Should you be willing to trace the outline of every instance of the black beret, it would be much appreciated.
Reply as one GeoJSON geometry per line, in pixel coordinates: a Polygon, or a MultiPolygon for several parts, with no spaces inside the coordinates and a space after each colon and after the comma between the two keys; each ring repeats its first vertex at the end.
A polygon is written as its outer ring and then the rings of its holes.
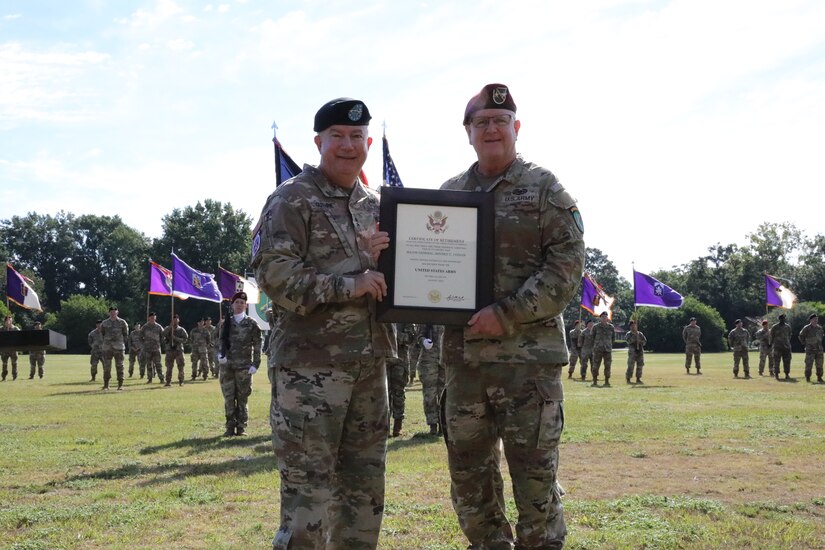
{"type": "Polygon", "coordinates": [[[470,122],[470,119],[475,112],[484,109],[504,109],[516,112],[516,106],[507,86],[499,83],[487,84],[478,94],[477,94],[470,99],[465,109],[463,124],[466,125],[470,122]]]}
{"type": "Polygon", "coordinates": [[[238,299],[243,299],[244,301],[248,301],[247,295],[245,292],[241,291],[240,292],[236,292],[232,297],[230,303],[231,303],[238,299]]]}
{"type": "Polygon", "coordinates": [[[786,320],[786,315],[784,314],[780,314],[778,318],[780,320],[786,320]]]}
{"type": "Polygon", "coordinates": [[[322,106],[315,115],[314,124],[314,132],[320,132],[334,125],[359,126],[366,126],[372,118],[367,107],[362,101],[350,98],[343,97],[341,98],[333,99],[322,106]]]}

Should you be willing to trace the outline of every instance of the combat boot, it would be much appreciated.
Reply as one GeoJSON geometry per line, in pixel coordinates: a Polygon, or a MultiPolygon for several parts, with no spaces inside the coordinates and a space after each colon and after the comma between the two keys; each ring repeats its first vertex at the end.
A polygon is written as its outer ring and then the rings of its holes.
{"type": "Polygon", "coordinates": [[[640,377],[637,377],[636,382],[636,384],[643,384],[643,383],[640,377]]]}
{"type": "Polygon", "coordinates": [[[403,426],[403,419],[399,418],[393,420],[392,437],[397,437],[401,435],[403,426]]]}
{"type": "Polygon", "coordinates": [[[235,435],[238,436],[244,436],[246,435],[245,428],[240,426],[236,428],[236,432],[235,435]]]}
{"type": "Polygon", "coordinates": [[[107,391],[109,390],[109,386],[108,382],[105,382],[102,388],[102,390],[107,391]]]}
{"type": "Polygon", "coordinates": [[[597,387],[598,385],[598,379],[596,378],[594,378],[592,383],[591,386],[592,387],[597,387]]]}
{"type": "Polygon", "coordinates": [[[429,425],[429,435],[433,436],[438,435],[439,431],[437,422],[429,425]]]}
{"type": "Polygon", "coordinates": [[[227,428],[224,433],[223,436],[226,437],[231,437],[235,435],[235,431],[234,428],[227,428]]]}
{"type": "Polygon", "coordinates": [[[631,384],[632,382],[631,383],[631,378],[630,376],[626,376],[626,382],[627,384],[631,384]]]}
{"type": "Polygon", "coordinates": [[[822,376],[818,376],[817,379],[817,383],[821,384],[825,383],[825,381],[822,376]]]}
{"type": "Polygon", "coordinates": [[[700,369],[698,367],[696,373],[698,375],[702,375],[702,373],[700,369]]]}
{"type": "Polygon", "coordinates": [[[806,382],[810,383],[811,381],[811,377],[810,375],[806,375],[806,382]]]}
{"type": "Polygon", "coordinates": [[[605,378],[604,386],[606,387],[610,387],[609,378],[605,378]]]}

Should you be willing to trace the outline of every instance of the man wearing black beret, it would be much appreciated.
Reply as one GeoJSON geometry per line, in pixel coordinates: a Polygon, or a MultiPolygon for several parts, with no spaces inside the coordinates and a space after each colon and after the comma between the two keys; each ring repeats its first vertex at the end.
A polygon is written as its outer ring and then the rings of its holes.
{"type": "Polygon", "coordinates": [[[376,548],[383,514],[385,463],[388,422],[386,359],[396,356],[395,337],[390,325],[377,323],[375,306],[387,293],[383,274],[375,271],[378,255],[388,244],[387,233],[378,231],[379,195],[363,185],[359,178],[371,141],[368,134],[369,110],[361,100],[339,97],[321,106],[314,119],[315,142],[321,157],[318,167],[304,165],[302,173],[278,186],[267,201],[253,235],[253,267],[257,282],[281,313],[277,331],[270,343],[274,384],[270,420],[280,476],[280,526],[273,542],[274,548],[376,548]]]}

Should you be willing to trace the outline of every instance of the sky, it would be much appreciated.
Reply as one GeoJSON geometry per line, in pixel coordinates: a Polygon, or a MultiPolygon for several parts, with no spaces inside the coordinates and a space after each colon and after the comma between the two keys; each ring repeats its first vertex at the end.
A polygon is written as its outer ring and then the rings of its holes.
{"type": "Polygon", "coordinates": [[[381,136],[385,129],[394,162],[406,187],[435,188],[476,161],[461,123],[466,101],[487,83],[502,82],[509,86],[521,124],[517,148],[525,159],[550,169],[577,200],[584,221],[586,246],[600,249],[629,281],[634,267],[645,273],[691,262],[717,243],[743,245],[761,223],[791,222],[810,236],[825,233],[822,192],[825,132],[825,2],[788,0],[599,0],[575,2],[551,0],[391,2],[229,0],[224,3],[164,0],[108,1],[0,0],[0,220],[30,212],[117,215],[150,238],[161,236],[163,215],[207,199],[230,203],[256,220],[275,183],[272,140],[275,122],[279,141],[297,163],[318,164],[311,123],[318,108],[333,97],[348,96],[364,100],[373,116],[369,134],[375,139],[365,169],[371,188],[381,185],[381,136]]]}

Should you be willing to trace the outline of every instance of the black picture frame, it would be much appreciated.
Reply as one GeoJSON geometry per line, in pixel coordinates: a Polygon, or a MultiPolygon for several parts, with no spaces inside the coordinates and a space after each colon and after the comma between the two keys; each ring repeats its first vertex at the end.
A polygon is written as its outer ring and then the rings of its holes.
{"type": "Polygon", "coordinates": [[[493,302],[493,251],[495,228],[495,214],[494,195],[490,193],[393,187],[386,186],[381,188],[380,219],[379,228],[388,233],[390,240],[389,247],[380,254],[377,269],[384,274],[388,289],[387,295],[377,305],[377,314],[379,322],[422,323],[448,325],[465,325],[475,312],[493,302]],[[475,209],[476,258],[475,273],[475,302],[472,307],[427,307],[396,304],[396,280],[398,220],[399,205],[413,205],[432,206],[434,210],[455,207],[475,209]]]}

